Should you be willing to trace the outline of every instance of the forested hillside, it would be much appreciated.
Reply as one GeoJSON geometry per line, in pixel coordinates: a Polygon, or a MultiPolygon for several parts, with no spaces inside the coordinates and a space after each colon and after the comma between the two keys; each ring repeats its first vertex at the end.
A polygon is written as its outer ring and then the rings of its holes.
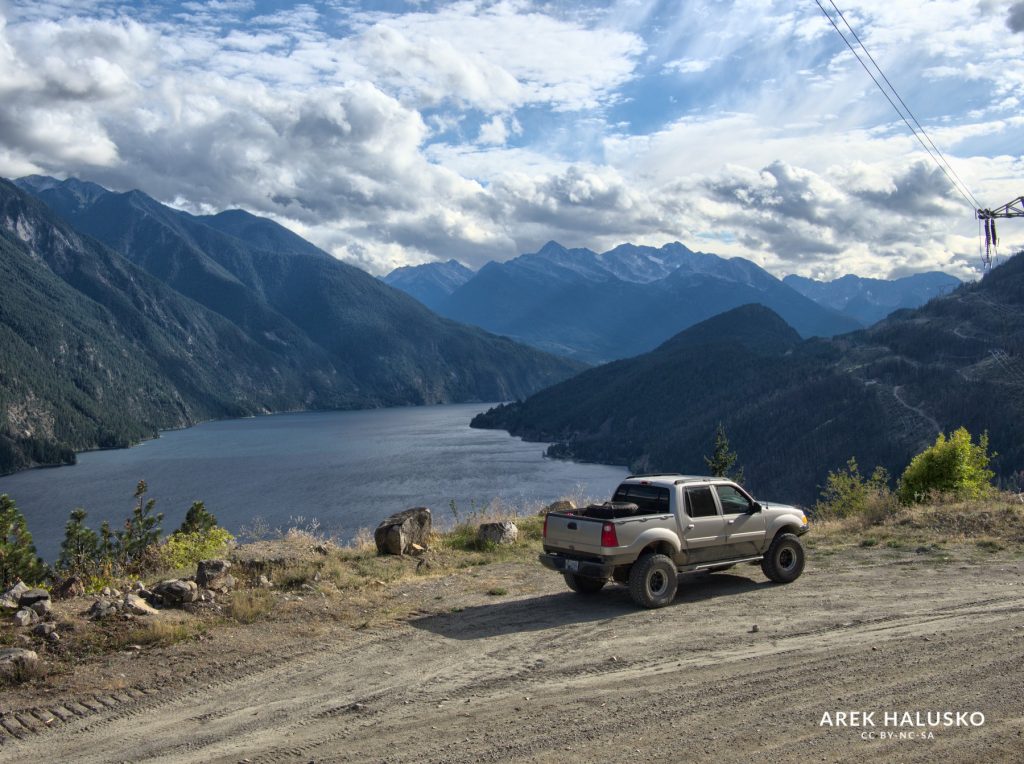
{"type": "Polygon", "coordinates": [[[940,432],[963,426],[974,432],[988,431],[997,456],[992,465],[1004,479],[1024,468],[1024,255],[1017,255],[976,284],[965,285],[917,310],[900,311],[870,329],[830,339],[800,340],[781,318],[761,306],[746,306],[688,329],[649,354],[595,368],[518,403],[493,409],[474,420],[474,426],[503,428],[528,439],[554,442],[551,455],[631,465],[633,469],[705,473],[703,456],[710,453],[715,425],[723,423],[754,490],[777,498],[811,502],[827,474],[853,456],[867,469],[877,464],[897,473],[940,432]]]}
{"type": "Polygon", "coordinates": [[[345,265],[272,223],[241,214],[197,218],[165,207],[139,193],[113,194],[91,184],[34,179],[33,187],[80,227],[90,229],[124,252],[126,257],[70,226],[45,205],[7,181],[0,180],[0,324],[0,471],[70,460],[73,450],[127,444],[165,429],[210,418],[309,408],[345,408],[515,398],[564,378],[579,368],[571,363],[436,316],[414,300],[357,269],[345,265]],[[278,251],[259,249],[256,244],[278,247],[278,251]]]}

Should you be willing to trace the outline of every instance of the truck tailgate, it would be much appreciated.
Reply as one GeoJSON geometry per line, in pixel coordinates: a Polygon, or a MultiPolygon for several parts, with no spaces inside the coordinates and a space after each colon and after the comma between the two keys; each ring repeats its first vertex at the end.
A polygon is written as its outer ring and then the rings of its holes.
{"type": "Polygon", "coordinates": [[[549,513],[547,517],[547,533],[544,543],[545,547],[586,553],[598,555],[602,553],[601,538],[602,528],[605,521],[599,519],[559,513],[549,513]]]}

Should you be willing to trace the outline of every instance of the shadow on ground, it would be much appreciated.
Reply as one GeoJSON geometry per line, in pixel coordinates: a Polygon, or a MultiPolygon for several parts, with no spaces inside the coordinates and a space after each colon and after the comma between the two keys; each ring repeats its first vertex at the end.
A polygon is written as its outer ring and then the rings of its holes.
{"type": "MultiPolygon", "coordinates": [[[[583,596],[567,590],[562,593],[543,595],[523,600],[503,601],[467,608],[453,612],[428,616],[409,621],[409,625],[444,637],[462,640],[480,639],[514,633],[538,631],[576,623],[598,622],[648,612],[633,603],[625,586],[610,584],[595,595],[583,596]]],[[[755,581],[742,576],[723,574],[693,574],[680,576],[677,594],[670,608],[717,598],[746,593],[774,585],[766,581],[755,581]]]]}

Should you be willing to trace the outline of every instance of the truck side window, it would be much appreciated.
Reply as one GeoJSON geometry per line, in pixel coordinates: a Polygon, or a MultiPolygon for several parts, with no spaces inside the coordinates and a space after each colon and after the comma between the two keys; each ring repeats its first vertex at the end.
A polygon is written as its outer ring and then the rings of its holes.
{"type": "Polygon", "coordinates": [[[686,488],[687,507],[688,513],[691,518],[715,516],[718,514],[714,498],[710,487],[706,486],[690,488],[686,488]]]}
{"type": "Polygon", "coordinates": [[[750,500],[733,486],[723,485],[718,485],[716,488],[720,502],[721,502],[724,515],[749,513],[751,509],[751,505],[750,500]]]}

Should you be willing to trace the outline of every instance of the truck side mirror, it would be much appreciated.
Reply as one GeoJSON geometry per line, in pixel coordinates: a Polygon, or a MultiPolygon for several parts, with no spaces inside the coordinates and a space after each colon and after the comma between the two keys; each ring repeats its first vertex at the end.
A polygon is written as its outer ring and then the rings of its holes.
{"type": "Polygon", "coordinates": [[[754,501],[751,508],[751,513],[757,513],[762,511],[763,507],[760,502],[754,501]]]}

